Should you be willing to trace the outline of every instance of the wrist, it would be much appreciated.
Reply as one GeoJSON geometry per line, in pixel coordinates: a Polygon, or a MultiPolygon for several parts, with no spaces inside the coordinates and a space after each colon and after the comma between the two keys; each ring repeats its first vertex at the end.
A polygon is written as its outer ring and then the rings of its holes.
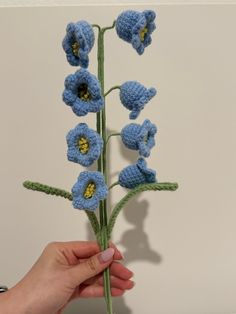
{"type": "Polygon", "coordinates": [[[13,306],[14,308],[12,294],[11,289],[5,292],[0,294],[0,313],[10,314],[12,311],[13,306]]]}
{"type": "Polygon", "coordinates": [[[25,314],[30,313],[27,311],[27,307],[25,301],[26,299],[22,292],[22,291],[16,286],[12,288],[3,293],[0,294],[0,313],[8,314],[12,314],[17,312],[19,314],[25,314]]]}

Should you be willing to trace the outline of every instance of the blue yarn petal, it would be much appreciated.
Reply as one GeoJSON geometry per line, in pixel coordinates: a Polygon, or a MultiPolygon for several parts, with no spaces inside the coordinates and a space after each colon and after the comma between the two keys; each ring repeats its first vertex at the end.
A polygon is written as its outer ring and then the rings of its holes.
{"type": "Polygon", "coordinates": [[[72,188],[72,190],[73,204],[74,208],[83,210],[94,211],[98,208],[100,200],[105,199],[108,193],[108,188],[105,183],[104,177],[103,176],[100,172],[96,171],[83,171],[85,172],[81,172],[77,179],[77,181],[72,188]],[[85,198],[84,195],[85,190],[89,183],[94,183],[96,187],[94,194],[91,198],[85,198]]]}
{"type": "Polygon", "coordinates": [[[142,125],[133,123],[126,125],[121,131],[121,138],[123,143],[126,147],[130,149],[139,151],[139,154],[144,157],[149,157],[151,149],[155,146],[155,141],[154,137],[157,131],[157,127],[153,124],[152,124],[150,120],[146,119],[143,123],[142,125]]]}
{"type": "Polygon", "coordinates": [[[95,38],[92,26],[86,21],[80,21],[76,23],[68,23],[66,30],[66,34],[62,42],[62,46],[66,54],[67,59],[69,63],[73,66],[80,66],[84,68],[87,68],[89,64],[89,60],[88,55],[92,48],[94,44],[95,38]],[[76,55],[73,51],[72,45],[76,43],[78,44],[78,52],[76,55]]]}
{"type": "Polygon", "coordinates": [[[76,96],[69,90],[65,90],[63,93],[62,97],[64,102],[69,106],[73,106],[73,104],[76,100],[76,96]]]}
{"type": "Polygon", "coordinates": [[[145,159],[141,158],[139,158],[135,164],[131,165],[128,166],[121,171],[119,175],[119,184],[124,187],[132,189],[141,184],[148,183],[152,183],[156,182],[156,171],[147,168],[147,165],[145,159]]]}
{"type": "Polygon", "coordinates": [[[89,112],[99,112],[103,108],[104,104],[104,98],[102,94],[101,89],[100,83],[94,75],[90,73],[85,69],[82,68],[74,73],[67,76],[65,80],[65,89],[62,96],[63,100],[67,105],[71,106],[74,113],[79,116],[85,116],[89,112]],[[86,100],[82,99],[79,94],[79,88],[82,86],[86,86],[90,98],[86,100]]]}
{"type": "Polygon", "coordinates": [[[121,13],[118,17],[116,21],[116,31],[118,36],[125,41],[132,44],[133,48],[136,50],[139,55],[143,54],[146,47],[151,44],[151,35],[153,31],[154,31],[156,27],[154,22],[156,15],[154,11],[150,10],[145,10],[142,12],[131,10],[126,10],[121,13]],[[146,29],[146,33],[143,39],[140,34],[145,27],[146,29]]]}
{"type": "Polygon", "coordinates": [[[68,148],[67,154],[68,160],[79,164],[85,167],[87,167],[93,164],[95,160],[96,160],[100,157],[103,147],[103,141],[100,135],[95,131],[89,128],[86,123],[79,123],[75,128],[69,131],[66,137],[68,148]],[[88,143],[88,151],[85,153],[81,152],[78,146],[78,142],[80,138],[85,138],[88,143]]]}
{"type": "Polygon", "coordinates": [[[146,19],[148,22],[148,23],[152,23],[155,19],[156,17],[156,13],[152,10],[144,10],[143,13],[144,14],[146,19]]]}
{"type": "Polygon", "coordinates": [[[156,182],[156,171],[151,169],[147,168],[147,164],[144,158],[139,158],[137,162],[137,166],[145,178],[145,183],[152,183],[156,182]]]}

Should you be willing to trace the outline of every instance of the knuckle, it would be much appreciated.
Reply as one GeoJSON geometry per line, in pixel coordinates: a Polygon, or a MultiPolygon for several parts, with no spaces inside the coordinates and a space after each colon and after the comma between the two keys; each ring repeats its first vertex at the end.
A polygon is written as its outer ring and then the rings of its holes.
{"type": "Polygon", "coordinates": [[[58,247],[59,242],[54,241],[49,243],[48,243],[45,248],[46,251],[51,250],[52,250],[58,247]]]}
{"type": "Polygon", "coordinates": [[[96,263],[94,259],[95,258],[90,258],[84,263],[86,263],[86,267],[94,274],[97,273],[96,263]]]}

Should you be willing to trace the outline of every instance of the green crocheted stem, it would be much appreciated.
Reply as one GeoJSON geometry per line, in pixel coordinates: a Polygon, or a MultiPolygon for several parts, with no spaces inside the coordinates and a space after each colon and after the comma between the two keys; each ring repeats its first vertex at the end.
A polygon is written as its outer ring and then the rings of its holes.
{"type": "Polygon", "coordinates": [[[116,20],[114,20],[112,25],[107,27],[105,27],[102,29],[105,34],[105,31],[109,30],[114,28],[116,24],[116,20]]]}
{"type": "Polygon", "coordinates": [[[113,134],[109,134],[108,138],[107,136],[106,145],[107,145],[111,137],[115,136],[119,136],[122,134],[120,133],[111,133],[113,134]]]}
{"type": "Polygon", "coordinates": [[[119,185],[119,181],[115,182],[109,186],[109,190],[110,190],[115,186],[119,185]]]}
{"type": "MultiPolygon", "coordinates": [[[[40,183],[36,182],[29,181],[25,181],[24,183],[23,181],[23,186],[28,189],[35,191],[37,191],[52,195],[60,196],[72,201],[72,194],[62,189],[57,188],[40,183]]],[[[85,211],[90,222],[92,227],[95,234],[96,236],[99,232],[99,228],[100,229],[97,217],[96,217],[95,213],[89,211],[85,211]]]]}
{"type": "Polygon", "coordinates": [[[142,184],[131,190],[122,198],[114,208],[110,217],[107,230],[108,236],[108,240],[110,239],[113,228],[115,224],[117,218],[119,214],[122,209],[131,198],[137,194],[146,191],[174,191],[178,188],[178,184],[176,183],[171,183],[165,182],[167,183],[158,183],[142,184]]]}
{"type": "Polygon", "coordinates": [[[97,239],[97,235],[99,232],[100,228],[98,220],[95,214],[96,213],[90,212],[92,211],[87,211],[85,210],[87,216],[93,229],[94,233],[97,239]]]}
{"type": "MultiPolygon", "coordinates": [[[[98,169],[104,176],[105,181],[107,184],[107,176],[106,153],[107,129],[106,128],[106,114],[105,97],[104,100],[104,106],[101,112],[97,112],[97,131],[103,139],[104,144],[102,153],[98,161],[98,169]]],[[[102,94],[104,95],[104,35],[105,31],[111,29],[115,27],[115,20],[113,25],[108,27],[103,28],[99,28],[98,39],[98,51],[97,55],[98,65],[98,80],[100,81],[102,94]]],[[[97,235],[97,239],[100,240],[100,245],[102,250],[104,250],[108,247],[107,230],[108,219],[107,206],[107,201],[106,199],[100,202],[99,211],[100,227],[100,231],[97,235]]],[[[107,309],[107,314],[113,314],[112,303],[111,289],[110,280],[110,275],[109,268],[103,271],[104,287],[104,292],[107,309]]]]}
{"type": "Polygon", "coordinates": [[[116,89],[120,89],[120,86],[118,85],[116,86],[114,86],[107,91],[104,95],[105,98],[111,91],[116,89]]]}
{"type": "Polygon", "coordinates": [[[98,28],[99,31],[101,29],[99,25],[97,24],[92,24],[92,27],[98,28]]]}
{"type": "Polygon", "coordinates": [[[72,200],[72,194],[62,189],[57,188],[46,185],[41,183],[29,181],[26,181],[22,183],[24,187],[31,190],[43,192],[47,194],[59,196],[69,199],[71,202],[72,200]]]}

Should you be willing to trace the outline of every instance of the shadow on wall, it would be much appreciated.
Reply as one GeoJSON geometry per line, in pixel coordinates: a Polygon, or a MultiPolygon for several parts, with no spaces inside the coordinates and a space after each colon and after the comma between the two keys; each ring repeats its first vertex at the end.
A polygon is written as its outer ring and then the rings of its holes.
{"type": "MultiPolygon", "coordinates": [[[[147,217],[148,213],[149,204],[147,200],[139,200],[139,196],[129,201],[127,205],[129,208],[124,208],[123,214],[127,222],[133,226],[131,228],[123,233],[120,239],[116,244],[122,245],[124,249],[123,253],[125,258],[123,263],[127,266],[133,262],[148,262],[156,264],[161,263],[162,259],[160,254],[152,249],[149,242],[148,235],[144,229],[145,218],[147,217]]],[[[65,314],[89,314],[93,313],[100,314],[104,314],[105,307],[105,303],[104,299],[97,298],[99,299],[82,299],[75,301],[66,309],[65,314]]],[[[132,310],[126,305],[124,297],[113,298],[114,313],[119,314],[123,313],[132,314],[132,310]]],[[[136,153],[125,148],[120,141],[120,154],[127,161],[127,165],[135,162],[137,158],[137,154],[136,153]]],[[[87,240],[96,240],[91,228],[89,221],[87,224],[87,240]]],[[[109,130],[109,134],[114,132],[109,130]]],[[[109,179],[111,176],[109,173],[108,175],[109,179]]],[[[110,204],[110,197],[108,201],[110,204]]]]}
{"type": "Polygon", "coordinates": [[[117,244],[121,244],[125,249],[123,253],[125,258],[125,265],[133,262],[142,261],[159,264],[162,259],[160,254],[153,250],[150,246],[148,236],[144,229],[144,223],[148,213],[148,208],[149,204],[147,200],[140,201],[136,199],[132,199],[129,203],[130,210],[124,210],[123,213],[125,217],[126,221],[133,225],[133,227],[123,233],[120,240],[117,244]]]}
{"type": "MultiPolygon", "coordinates": [[[[153,250],[150,246],[148,236],[144,229],[144,225],[145,219],[148,214],[149,203],[146,199],[140,201],[138,196],[130,200],[126,206],[130,208],[123,208],[123,214],[127,222],[134,226],[122,234],[120,241],[116,244],[121,244],[125,248],[124,255],[126,264],[136,261],[144,261],[154,263],[161,263],[161,258],[160,254],[153,250]]],[[[120,155],[127,161],[127,165],[132,164],[137,160],[138,156],[137,152],[126,148],[120,139],[120,155]]],[[[115,133],[118,131],[110,131],[110,133],[115,133]]]]}

